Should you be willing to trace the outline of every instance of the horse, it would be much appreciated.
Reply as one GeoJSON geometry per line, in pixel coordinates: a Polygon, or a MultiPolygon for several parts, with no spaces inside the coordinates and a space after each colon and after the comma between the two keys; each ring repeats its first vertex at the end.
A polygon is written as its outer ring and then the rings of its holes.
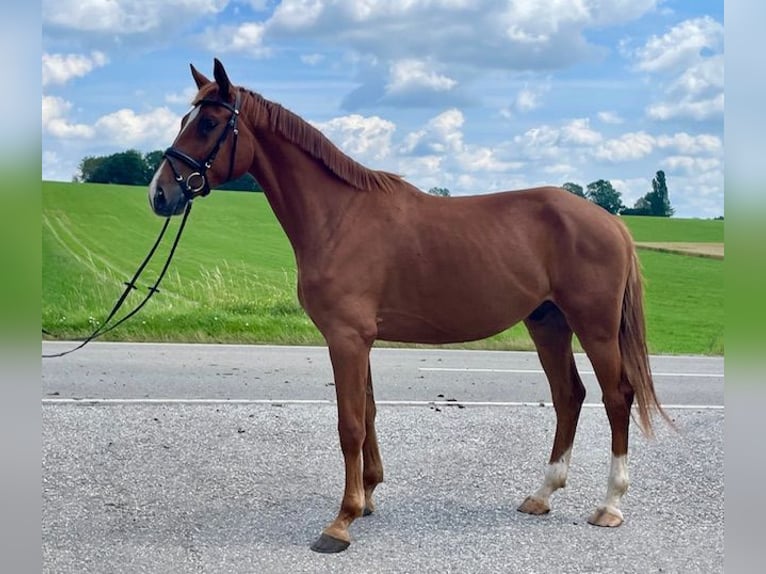
{"type": "Polygon", "coordinates": [[[595,370],[611,431],[611,461],[605,497],[588,519],[593,526],[616,527],[624,522],[620,502],[629,485],[627,458],[631,409],[635,400],[641,431],[652,437],[653,419],[658,413],[670,422],[655,393],[648,357],[640,267],[632,237],[620,219],[594,204],[556,186],[459,197],[438,197],[422,192],[397,174],[367,168],[346,155],[316,128],[279,104],[231,82],[221,62],[215,58],[212,81],[190,65],[198,93],[149,185],[149,203],[157,216],[180,215],[195,197],[207,195],[211,189],[248,172],[257,180],[295,252],[298,300],[327,343],[335,383],[339,440],[345,467],[345,487],[337,515],[310,546],[315,552],[343,552],[351,543],[349,528],[354,520],[374,512],[373,492],[385,477],[375,427],[376,411],[369,354],[375,341],[427,344],[459,343],[486,338],[522,321],[529,331],[550,387],[557,422],[553,444],[541,485],[518,506],[519,511],[533,515],[549,513],[552,493],[565,486],[577,424],[586,393],[574,360],[572,342],[574,333],[595,370]]]}

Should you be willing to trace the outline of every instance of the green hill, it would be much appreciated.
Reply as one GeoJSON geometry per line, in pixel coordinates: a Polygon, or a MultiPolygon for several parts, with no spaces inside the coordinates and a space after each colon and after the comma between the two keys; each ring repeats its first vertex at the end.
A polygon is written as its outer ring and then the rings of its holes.
{"type": "MultiPolygon", "coordinates": [[[[216,192],[196,203],[170,269],[159,292],[139,314],[104,338],[112,340],[263,343],[290,344],[322,344],[322,338],[298,305],[295,292],[296,272],[292,249],[262,193],[216,192]]],[[[42,326],[56,338],[83,338],[104,318],[156,238],[163,221],[150,213],[145,188],[106,185],[42,182],[42,326]]],[[[647,315],[651,351],[664,353],[723,353],[723,261],[641,250],[640,255],[647,280],[647,315]]],[[[723,222],[634,217],[625,219],[638,241],[668,241],[719,242],[723,240],[723,222]]],[[[492,338],[465,346],[476,348],[529,349],[533,347],[522,325],[492,338]]],[[[141,292],[134,292],[125,304],[127,309],[138,302],[157,275],[164,250],[159,251],[157,264],[150,265],[140,283],[141,292]]],[[[172,224],[167,234],[174,233],[180,219],[172,224]]]]}

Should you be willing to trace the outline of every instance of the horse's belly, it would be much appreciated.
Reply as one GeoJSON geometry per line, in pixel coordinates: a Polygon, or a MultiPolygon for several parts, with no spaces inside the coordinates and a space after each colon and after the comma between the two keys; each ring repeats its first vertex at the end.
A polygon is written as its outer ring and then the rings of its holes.
{"type": "Polygon", "coordinates": [[[381,309],[377,317],[377,338],[385,341],[430,344],[456,343],[483,339],[501,332],[522,320],[534,309],[535,305],[528,304],[514,308],[509,307],[499,310],[486,307],[475,308],[468,301],[458,305],[446,306],[438,311],[394,309],[381,309]]]}

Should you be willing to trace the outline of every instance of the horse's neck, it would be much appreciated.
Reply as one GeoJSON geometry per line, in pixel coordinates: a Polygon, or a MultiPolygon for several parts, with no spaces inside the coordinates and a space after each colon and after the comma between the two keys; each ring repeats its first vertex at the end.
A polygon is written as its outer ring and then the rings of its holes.
{"type": "Polygon", "coordinates": [[[297,253],[326,243],[331,239],[330,235],[337,226],[349,202],[361,193],[334,175],[316,159],[312,158],[297,146],[272,133],[260,139],[261,145],[255,150],[255,159],[250,172],[260,184],[276,216],[297,253]]]}

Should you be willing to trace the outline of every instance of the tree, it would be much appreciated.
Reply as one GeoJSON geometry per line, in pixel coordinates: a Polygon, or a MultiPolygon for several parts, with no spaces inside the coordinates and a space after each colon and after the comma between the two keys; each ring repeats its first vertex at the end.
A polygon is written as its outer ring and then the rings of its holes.
{"type": "Polygon", "coordinates": [[[587,185],[587,198],[596,204],[608,211],[609,213],[616,214],[624,207],[621,200],[621,193],[614,189],[610,181],[601,179],[596,181],[592,182],[587,185]]]}
{"type": "Polygon", "coordinates": [[[93,175],[107,158],[105,157],[99,157],[87,156],[82,159],[79,165],[80,176],[76,180],[84,182],[92,182],[93,175]]]}
{"type": "Polygon", "coordinates": [[[582,186],[571,182],[567,182],[562,185],[562,188],[577,196],[585,198],[586,196],[582,186]]]}
{"type": "Polygon", "coordinates": [[[135,150],[126,150],[128,151],[113,154],[104,159],[95,170],[88,181],[95,183],[109,183],[127,185],[145,185],[148,183],[146,171],[146,164],[141,153],[135,150]]]}
{"type": "Polygon", "coordinates": [[[666,183],[665,171],[659,170],[652,182],[653,191],[649,194],[647,194],[646,198],[650,206],[651,215],[665,217],[669,217],[674,214],[674,209],[670,205],[666,183]]]}
{"type": "Polygon", "coordinates": [[[636,201],[633,208],[628,208],[622,209],[620,213],[624,215],[654,216],[663,217],[669,217],[675,212],[670,205],[667,189],[665,175],[663,171],[659,170],[652,182],[652,191],[636,201]]]}
{"type": "Polygon", "coordinates": [[[448,189],[447,188],[439,187],[433,187],[428,190],[428,194],[438,196],[445,197],[449,197],[450,193],[448,189]]]}

